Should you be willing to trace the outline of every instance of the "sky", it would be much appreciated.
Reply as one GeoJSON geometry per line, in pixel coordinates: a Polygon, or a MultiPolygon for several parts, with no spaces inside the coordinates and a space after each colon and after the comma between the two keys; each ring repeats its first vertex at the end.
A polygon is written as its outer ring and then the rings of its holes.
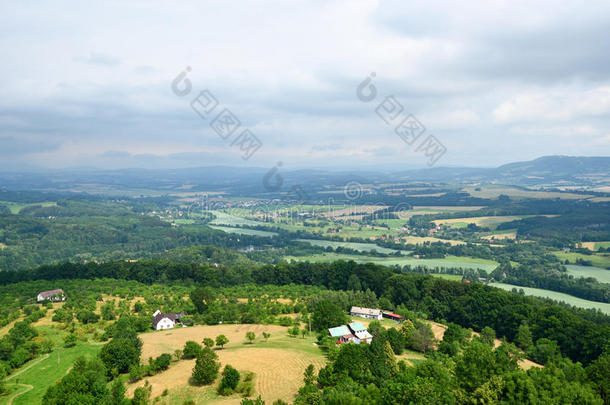
{"type": "Polygon", "coordinates": [[[72,1],[0,1],[0,170],[84,167],[107,168],[169,168],[226,165],[242,167],[271,167],[279,163],[285,168],[361,168],[404,169],[435,166],[493,166],[550,155],[610,156],[610,2],[606,1],[478,1],[318,1],[112,1],[94,2],[72,1]],[[395,129],[406,122],[417,123],[417,136],[399,137],[395,129]],[[239,126],[226,126],[227,111],[239,126]],[[424,147],[434,141],[434,154],[424,147]]]}

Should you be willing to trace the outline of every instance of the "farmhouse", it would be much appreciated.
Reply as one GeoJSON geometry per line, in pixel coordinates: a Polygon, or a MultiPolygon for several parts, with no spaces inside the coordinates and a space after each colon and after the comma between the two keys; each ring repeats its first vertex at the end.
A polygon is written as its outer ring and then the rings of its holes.
{"type": "Polygon", "coordinates": [[[164,314],[158,309],[153,315],[152,321],[152,325],[153,329],[157,330],[170,329],[175,327],[182,317],[186,315],[186,312],[164,314]]]}
{"type": "Polygon", "coordinates": [[[364,318],[382,320],[382,311],[379,309],[375,309],[365,308],[353,306],[350,311],[350,315],[364,318]]]}
{"type": "Polygon", "coordinates": [[[55,289],[57,290],[52,290],[40,292],[37,297],[37,301],[39,302],[47,300],[52,301],[65,301],[66,297],[64,291],[61,289],[55,289]]]}
{"type": "Polygon", "coordinates": [[[392,320],[399,322],[403,321],[406,318],[402,316],[394,313],[388,312],[383,312],[383,318],[389,319],[392,320]]]}
{"type": "Polygon", "coordinates": [[[361,322],[352,322],[352,323],[328,329],[330,336],[336,339],[337,344],[347,343],[351,342],[352,343],[358,344],[362,342],[366,343],[370,343],[372,340],[372,336],[361,322]]]}

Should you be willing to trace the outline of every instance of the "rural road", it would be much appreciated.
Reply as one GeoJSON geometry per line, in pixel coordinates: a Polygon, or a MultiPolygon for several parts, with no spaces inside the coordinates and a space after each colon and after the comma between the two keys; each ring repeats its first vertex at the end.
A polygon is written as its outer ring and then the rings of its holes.
{"type": "Polygon", "coordinates": [[[25,387],[27,388],[26,390],[19,392],[18,392],[11,397],[7,403],[7,405],[12,405],[13,400],[19,396],[24,394],[28,392],[34,388],[32,385],[27,384],[15,383],[14,385],[25,387]]]}

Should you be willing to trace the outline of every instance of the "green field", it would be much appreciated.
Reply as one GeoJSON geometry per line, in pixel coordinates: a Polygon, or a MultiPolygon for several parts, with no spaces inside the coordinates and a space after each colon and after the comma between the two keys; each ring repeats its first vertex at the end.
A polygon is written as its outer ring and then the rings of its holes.
{"type": "Polygon", "coordinates": [[[566,265],[568,273],[576,277],[586,277],[584,278],[592,277],[602,283],[610,283],[610,270],[605,269],[591,266],[570,265],[566,265]]]}
{"type": "Polygon", "coordinates": [[[214,229],[223,231],[228,233],[232,233],[246,235],[251,235],[258,236],[269,237],[277,235],[277,233],[273,232],[256,230],[244,228],[234,228],[230,227],[222,226],[211,225],[210,227],[214,229]]]}
{"type": "Polygon", "coordinates": [[[586,300],[562,293],[543,289],[524,287],[501,283],[491,283],[488,285],[510,291],[514,288],[518,289],[523,289],[526,295],[548,298],[555,300],[559,302],[563,302],[578,307],[590,309],[599,309],[606,314],[610,314],[610,303],[604,303],[586,300]]]}
{"type": "Polygon", "coordinates": [[[263,224],[263,223],[250,220],[237,216],[231,215],[221,211],[209,211],[217,217],[210,223],[215,225],[242,226],[255,226],[263,224]]]}
{"type": "Polygon", "coordinates": [[[0,205],[4,205],[8,207],[12,214],[17,214],[24,208],[30,206],[40,206],[45,207],[56,206],[56,202],[52,202],[30,203],[20,203],[4,201],[0,201],[0,205]]]}
{"type": "Polygon", "coordinates": [[[424,266],[428,268],[451,268],[480,269],[490,271],[494,270],[498,265],[498,263],[490,260],[481,259],[477,258],[449,256],[443,259],[417,259],[410,257],[380,257],[353,255],[337,253],[326,253],[303,257],[291,256],[285,256],[284,259],[288,261],[330,262],[337,260],[352,260],[358,263],[367,263],[369,262],[381,265],[392,266],[396,265],[403,266],[407,265],[414,266],[424,266]]]}
{"type": "Polygon", "coordinates": [[[576,260],[580,259],[592,262],[593,266],[602,268],[606,268],[610,267],[610,257],[599,254],[586,255],[578,253],[558,251],[552,253],[556,256],[564,263],[567,259],[571,263],[576,263],[576,260]]]}
{"type": "Polygon", "coordinates": [[[380,253],[391,254],[399,251],[395,249],[386,248],[378,246],[374,244],[368,243],[342,242],[322,240],[310,239],[297,239],[297,241],[309,243],[315,246],[328,247],[335,249],[339,247],[347,248],[363,252],[369,252],[374,250],[380,253]]]}
{"type": "MultiPolygon", "coordinates": [[[[12,402],[13,405],[23,405],[38,404],[42,403],[42,398],[49,386],[66,375],[76,358],[83,355],[91,357],[95,356],[102,346],[79,342],[75,347],[69,348],[57,348],[47,357],[41,360],[37,359],[27,363],[21,370],[26,370],[20,373],[20,369],[13,373],[11,378],[6,381],[9,388],[15,383],[31,385],[34,388],[16,397],[12,402]]],[[[10,397],[0,397],[0,405],[8,404],[10,397]]],[[[24,390],[22,386],[20,391],[24,390]]]]}

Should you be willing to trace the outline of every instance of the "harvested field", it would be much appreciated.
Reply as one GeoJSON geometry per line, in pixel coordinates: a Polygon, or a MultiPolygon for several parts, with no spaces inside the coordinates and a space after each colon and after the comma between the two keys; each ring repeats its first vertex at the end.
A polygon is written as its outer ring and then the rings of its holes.
{"type": "MultiPolygon", "coordinates": [[[[205,337],[214,337],[220,334],[225,334],[230,342],[224,349],[216,351],[223,366],[229,364],[241,371],[255,372],[255,397],[259,395],[269,403],[279,399],[291,402],[295,393],[302,384],[303,371],[311,363],[319,370],[326,362],[323,352],[315,346],[313,336],[305,339],[287,337],[287,328],[274,325],[219,325],[217,326],[198,326],[140,335],[144,343],[142,357],[157,356],[165,352],[173,353],[174,350],[182,348],[187,340],[200,342],[205,337]],[[253,345],[244,343],[245,333],[252,330],[257,336],[257,341],[253,345]],[[263,331],[271,332],[271,338],[266,342],[259,337],[263,331]]],[[[196,404],[217,404],[238,405],[242,399],[236,395],[226,398],[215,395],[216,384],[203,387],[191,387],[188,382],[196,360],[182,360],[172,364],[167,371],[141,381],[128,387],[128,393],[132,394],[136,387],[144,385],[146,380],[152,385],[152,397],[160,396],[166,388],[170,395],[161,398],[160,404],[182,403],[185,399],[193,399],[196,404]]]]}
{"type": "Polygon", "coordinates": [[[146,359],[150,356],[156,357],[164,353],[172,353],[177,349],[182,349],[187,341],[195,341],[199,343],[206,337],[214,338],[222,333],[228,338],[230,342],[226,347],[242,344],[245,340],[245,336],[246,332],[253,331],[258,337],[265,331],[275,335],[285,335],[287,328],[276,325],[258,325],[254,324],[250,325],[216,325],[212,326],[198,325],[193,327],[183,328],[177,328],[169,330],[147,333],[139,335],[143,342],[143,347],[142,358],[146,359]]]}

